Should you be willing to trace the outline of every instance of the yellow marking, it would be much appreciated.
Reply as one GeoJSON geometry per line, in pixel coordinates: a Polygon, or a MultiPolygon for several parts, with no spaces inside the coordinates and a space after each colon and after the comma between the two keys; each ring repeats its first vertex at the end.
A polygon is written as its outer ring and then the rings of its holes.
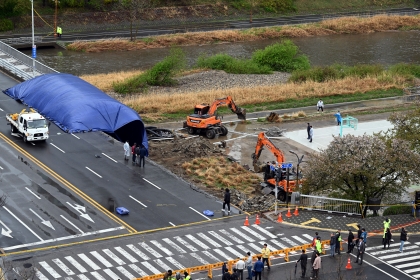
{"type": "Polygon", "coordinates": [[[358,230],[358,226],[357,228],[358,223],[353,223],[349,224],[346,224],[346,226],[350,226],[354,228],[356,230],[358,230]]]}
{"type": "Polygon", "coordinates": [[[321,223],[321,221],[315,218],[311,218],[311,219],[305,222],[299,224],[302,225],[307,225],[313,223],[321,223]]]}

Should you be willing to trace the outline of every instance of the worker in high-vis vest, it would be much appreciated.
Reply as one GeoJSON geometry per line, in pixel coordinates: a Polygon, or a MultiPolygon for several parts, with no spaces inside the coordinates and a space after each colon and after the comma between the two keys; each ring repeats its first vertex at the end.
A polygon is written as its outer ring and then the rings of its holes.
{"type": "Polygon", "coordinates": [[[321,239],[319,236],[315,242],[315,246],[317,251],[321,254],[322,252],[322,246],[321,239]]]}
{"type": "Polygon", "coordinates": [[[185,271],[184,274],[184,280],[190,280],[191,278],[187,271],[185,271]]]}
{"type": "Polygon", "coordinates": [[[62,28],[58,26],[57,27],[57,31],[56,32],[58,37],[61,38],[62,32],[62,28]]]}
{"type": "MultiPolygon", "coordinates": [[[[383,221],[384,226],[383,239],[384,241],[385,239],[385,237],[387,229],[390,228],[391,220],[392,219],[386,218],[384,222],[383,221]]],[[[391,241],[393,242],[392,238],[391,241]]]]}

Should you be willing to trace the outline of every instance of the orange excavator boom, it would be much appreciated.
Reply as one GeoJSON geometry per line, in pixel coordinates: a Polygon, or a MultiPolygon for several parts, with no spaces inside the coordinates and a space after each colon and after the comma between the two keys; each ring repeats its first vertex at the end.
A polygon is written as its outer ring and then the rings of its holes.
{"type": "Polygon", "coordinates": [[[242,108],[237,106],[234,102],[231,96],[227,96],[227,97],[219,99],[216,99],[210,106],[210,108],[208,112],[209,115],[214,115],[217,110],[218,107],[222,105],[227,104],[229,108],[230,108],[232,112],[237,114],[238,118],[241,119],[245,120],[246,118],[246,110],[242,108]]]}

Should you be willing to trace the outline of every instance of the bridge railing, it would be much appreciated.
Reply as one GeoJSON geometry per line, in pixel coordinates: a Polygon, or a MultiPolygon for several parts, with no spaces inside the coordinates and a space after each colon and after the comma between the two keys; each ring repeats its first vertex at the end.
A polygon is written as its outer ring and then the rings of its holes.
{"type": "Polygon", "coordinates": [[[343,199],[334,198],[318,196],[304,195],[301,194],[298,203],[296,200],[296,204],[301,208],[305,208],[307,210],[313,210],[326,212],[331,213],[336,213],[348,215],[362,216],[363,212],[363,208],[362,201],[349,200],[343,199]]]}

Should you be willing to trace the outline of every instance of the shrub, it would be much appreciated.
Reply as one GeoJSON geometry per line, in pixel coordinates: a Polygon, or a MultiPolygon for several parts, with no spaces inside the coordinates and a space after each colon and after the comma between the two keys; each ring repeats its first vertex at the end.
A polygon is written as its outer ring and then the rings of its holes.
{"type": "Polygon", "coordinates": [[[395,65],[394,65],[389,68],[389,72],[393,73],[391,74],[396,74],[406,76],[411,76],[411,75],[415,77],[420,78],[420,65],[416,64],[412,64],[400,63],[395,65]]]}
{"type": "Polygon", "coordinates": [[[381,65],[375,65],[360,64],[350,67],[343,67],[344,73],[345,71],[345,76],[356,76],[362,78],[364,78],[370,75],[375,75],[375,76],[380,74],[384,72],[384,67],[381,65]]]}
{"type": "Polygon", "coordinates": [[[405,214],[411,214],[412,210],[412,206],[410,205],[394,205],[396,206],[391,206],[384,210],[383,215],[384,216],[394,215],[405,214]]]}
{"type": "Polygon", "coordinates": [[[262,8],[268,12],[276,12],[274,13],[283,12],[291,12],[296,11],[293,0],[260,0],[260,5],[262,8]]]}
{"type": "Polygon", "coordinates": [[[210,56],[202,55],[200,56],[197,61],[197,66],[201,68],[206,68],[218,70],[225,70],[228,64],[233,62],[234,58],[227,54],[220,53],[222,54],[218,54],[208,57],[210,56]]]}
{"type": "Polygon", "coordinates": [[[227,54],[217,54],[209,57],[204,55],[199,57],[197,63],[197,67],[202,68],[206,68],[218,70],[223,70],[228,73],[239,74],[268,74],[272,73],[271,69],[267,66],[263,66],[259,65],[253,61],[248,59],[237,59],[227,54]]]}
{"type": "Polygon", "coordinates": [[[12,21],[8,19],[0,19],[0,32],[13,30],[14,26],[12,21]]]}

